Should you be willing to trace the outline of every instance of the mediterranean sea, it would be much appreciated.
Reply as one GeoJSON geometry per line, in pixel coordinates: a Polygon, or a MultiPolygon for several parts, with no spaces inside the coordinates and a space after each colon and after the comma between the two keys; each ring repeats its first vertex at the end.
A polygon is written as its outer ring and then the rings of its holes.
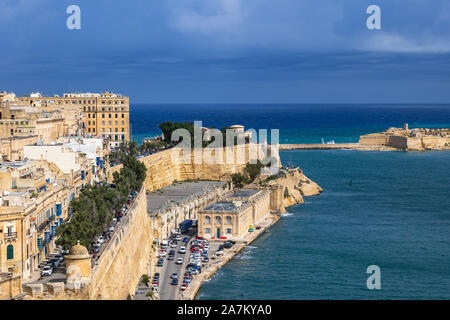
{"type": "MultiPolygon", "coordinates": [[[[280,152],[283,163],[300,166],[308,177],[319,184],[325,191],[319,196],[305,198],[305,204],[290,207],[280,221],[223,267],[200,288],[197,299],[450,299],[450,152],[391,152],[332,150],[298,150],[280,152]],[[381,270],[381,290],[368,290],[366,268],[371,265],[378,265],[381,270]]],[[[204,126],[220,128],[231,124],[241,124],[249,128],[280,129],[280,143],[321,143],[321,139],[338,142],[357,142],[360,135],[384,130],[392,126],[402,126],[406,121],[410,127],[450,127],[450,105],[308,105],[185,105],[131,105],[132,137],[140,143],[145,137],[159,134],[158,123],[165,121],[187,121],[202,120],[204,126]]]]}

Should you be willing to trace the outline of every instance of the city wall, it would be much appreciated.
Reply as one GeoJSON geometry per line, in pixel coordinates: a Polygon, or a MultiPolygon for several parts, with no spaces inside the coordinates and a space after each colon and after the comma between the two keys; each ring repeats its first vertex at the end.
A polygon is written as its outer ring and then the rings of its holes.
{"type": "MultiPolygon", "coordinates": [[[[159,152],[140,159],[147,167],[147,176],[144,184],[147,191],[154,191],[172,184],[175,180],[182,181],[190,179],[211,180],[228,180],[231,175],[235,173],[242,172],[247,162],[251,159],[257,159],[262,160],[265,158],[264,145],[260,144],[245,144],[231,147],[216,149],[210,149],[206,148],[197,150],[201,152],[203,161],[197,164],[195,160],[196,155],[194,151],[183,159],[183,150],[177,147],[159,152]],[[227,154],[232,156],[233,161],[227,161],[227,154]]],[[[269,145],[267,154],[274,159],[277,167],[281,165],[278,149],[269,145]]],[[[108,176],[108,180],[112,181],[113,172],[121,170],[121,164],[112,168],[108,176]]]]}
{"type": "Polygon", "coordinates": [[[147,213],[147,203],[145,191],[141,190],[135,202],[134,206],[122,220],[117,228],[117,231],[113,236],[102,253],[92,272],[89,294],[89,299],[118,299],[122,300],[133,296],[139,281],[142,275],[150,273],[150,267],[149,263],[154,249],[153,247],[152,222],[150,217],[147,213]]]}

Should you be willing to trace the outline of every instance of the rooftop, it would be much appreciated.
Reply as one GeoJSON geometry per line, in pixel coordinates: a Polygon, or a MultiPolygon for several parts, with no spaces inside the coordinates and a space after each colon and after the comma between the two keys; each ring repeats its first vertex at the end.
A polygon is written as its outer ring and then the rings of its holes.
{"type": "Polygon", "coordinates": [[[260,190],[248,189],[235,189],[234,193],[228,196],[227,198],[249,198],[260,192],[260,190]]]}
{"type": "Polygon", "coordinates": [[[218,211],[231,212],[242,207],[247,202],[242,202],[242,205],[240,206],[236,206],[234,202],[222,201],[220,202],[216,202],[208,206],[201,211],[218,211]]]}
{"type": "Polygon", "coordinates": [[[147,207],[149,212],[167,209],[169,207],[169,203],[175,204],[180,204],[187,201],[192,198],[198,196],[202,195],[208,192],[214,188],[223,186],[226,182],[218,181],[194,181],[192,182],[179,182],[175,184],[168,186],[157,191],[150,192],[147,196],[147,207]]]}

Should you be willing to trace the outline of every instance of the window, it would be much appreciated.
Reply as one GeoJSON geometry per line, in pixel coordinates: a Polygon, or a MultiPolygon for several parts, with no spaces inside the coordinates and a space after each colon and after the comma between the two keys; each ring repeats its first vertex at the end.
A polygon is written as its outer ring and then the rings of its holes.
{"type": "Polygon", "coordinates": [[[102,118],[105,118],[105,114],[102,114],[102,118]]]}
{"type": "Polygon", "coordinates": [[[221,217],[220,216],[216,216],[215,219],[215,223],[217,224],[221,224],[221,217]]]}
{"type": "Polygon", "coordinates": [[[92,118],[95,118],[95,114],[92,114],[92,118]]]}
{"type": "Polygon", "coordinates": [[[12,246],[11,244],[7,246],[7,259],[9,260],[14,259],[14,249],[13,244],[12,246]]]}
{"type": "Polygon", "coordinates": [[[118,124],[118,121],[115,121],[115,126],[119,125],[118,124]]]}
{"type": "Polygon", "coordinates": [[[232,220],[231,216],[227,216],[226,219],[226,224],[232,224],[232,220]]]}
{"type": "Polygon", "coordinates": [[[116,112],[115,117],[116,118],[118,118],[118,114],[116,112]]]}
{"type": "Polygon", "coordinates": [[[121,114],[121,117],[124,118],[124,114],[121,114]]]}
{"type": "Polygon", "coordinates": [[[111,118],[111,113],[109,113],[108,116],[108,118],[111,118]]]}
{"type": "Polygon", "coordinates": [[[124,125],[124,121],[122,121],[122,127],[124,125]]]}
{"type": "Polygon", "coordinates": [[[210,216],[205,216],[205,224],[211,224],[211,220],[210,216]]]}
{"type": "Polygon", "coordinates": [[[91,114],[88,114],[88,118],[91,118],[91,114]]]}
{"type": "Polygon", "coordinates": [[[232,229],[231,228],[227,228],[226,231],[227,234],[231,234],[232,233],[232,229]]]}
{"type": "Polygon", "coordinates": [[[206,234],[210,234],[211,232],[211,228],[205,228],[205,232],[206,234]]]}
{"type": "Polygon", "coordinates": [[[112,123],[112,122],[110,120],[108,123],[110,127],[112,123]]]}
{"type": "Polygon", "coordinates": [[[102,128],[102,132],[104,133],[105,132],[105,128],[102,128]]]}
{"type": "MultiPolygon", "coordinates": [[[[115,128],[115,132],[118,132],[118,128],[115,128]]],[[[117,138],[116,137],[116,139],[117,139],[117,138]]]]}
{"type": "Polygon", "coordinates": [[[102,121],[102,125],[104,126],[105,125],[105,121],[102,121]]]}

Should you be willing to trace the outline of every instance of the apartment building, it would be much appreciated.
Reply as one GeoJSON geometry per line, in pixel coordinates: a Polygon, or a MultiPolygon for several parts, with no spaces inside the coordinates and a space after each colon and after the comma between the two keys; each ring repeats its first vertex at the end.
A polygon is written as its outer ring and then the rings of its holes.
{"type": "MultiPolygon", "coordinates": [[[[102,94],[94,93],[72,93],[66,94],[62,97],[57,96],[51,97],[45,97],[35,94],[25,97],[18,97],[17,100],[21,103],[37,107],[42,111],[47,111],[64,110],[63,114],[74,115],[73,107],[84,115],[81,126],[85,134],[89,136],[105,137],[109,142],[111,147],[117,147],[123,141],[130,141],[129,108],[129,97],[125,97],[121,95],[110,92],[103,92],[102,94]]],[[[71,122],[76,122],[75,119],[71,122]]]]}

